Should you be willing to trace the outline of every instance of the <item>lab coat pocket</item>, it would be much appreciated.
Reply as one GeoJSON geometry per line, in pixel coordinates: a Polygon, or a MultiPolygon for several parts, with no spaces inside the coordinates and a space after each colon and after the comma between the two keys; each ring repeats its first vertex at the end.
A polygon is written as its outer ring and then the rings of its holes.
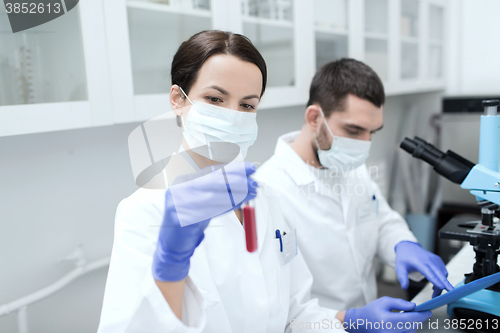
{"type": "Polygon", "coordinates": [[[360,203],[357,210],[357,231],[356,233],[358,241],[358,248],[359,250],[367,260],[372,260],[376,252],[378,235],[378,200],[373,199],[360,203]]]}
{"type": "Polygon", "coordinates": [[[357,213],[357,222],[358,224],[362,224],[368,222],[372,222],[376,220],[378,216],[378,200],[377,200],[374,195],[373,198],[364,202],[358,206],[357,213]]]}
{"type": "Polygon", "coordinates": [[[288,312],[289,308],[290,290],[290,264],[285,264],[283,256],[280,250],[280,243],[279,239],[276,239],[276,249],[275,251],[277,255],[278,260],[278,264],[276,266],[276,286],[277,296],[279,300],[281,306],[284,311],[288,312]]]}

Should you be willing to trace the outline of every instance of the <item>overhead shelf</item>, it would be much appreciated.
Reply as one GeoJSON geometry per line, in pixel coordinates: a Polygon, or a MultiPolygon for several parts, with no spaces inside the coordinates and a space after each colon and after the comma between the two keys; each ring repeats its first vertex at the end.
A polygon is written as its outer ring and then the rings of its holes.
{"type": "Polygon", "coordinates": [[[340,35],[348,35],[348,33],[347,29],[337,28],[333,27],[321,26],[315,26],[314,29],[317,32],[333,34],[340,35]]]}
{"type": "Polygon", "coordinates": [[[382,40],[386,40],[388,39],[388,35],[383,33],[371,32],[365,32],[365,38],[374,39],[382,40]]]}
{"type": "Polygon", "coordinates": [[[188,9],[178,6],[171,6],[166,4],[156,3],[145,1],[136,1],[130,0],[126,2],[128,8],[142,9],[147,10],[158,12],[166,12],[168,13],[181,14],[209,18],[211,17],[211,13],[209,10],[199,9],[194,8],[188,9]]]}
{"type": "Polygon", "coordinates": [[[410,44],[418,44],[419,40],[417,37],[402,36],[400,40],[402,42],[410,44]]]}
{"type": "Polygon", "coordinates": [[[270,26],[282,27],[293,28],[293,23],[292,21],[282,20],[278,20],[265,18],[253,16],[244,15],[243,18],[243,22],[245,23],[262,24],[270,26]]]}

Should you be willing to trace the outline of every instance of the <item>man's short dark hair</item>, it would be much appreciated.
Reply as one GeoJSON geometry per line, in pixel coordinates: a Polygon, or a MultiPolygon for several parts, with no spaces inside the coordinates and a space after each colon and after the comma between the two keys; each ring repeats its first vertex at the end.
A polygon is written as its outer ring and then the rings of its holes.
{"type": "Polygon", "coordinates": [[[313,79],[310,88],[309,99],[307,107],[316,103],[320,105],[326,117],[329,117],[333,111],[341,111],[345,110],[345,103],[347,95],[351,94],[368,101],[380,108],[385,102],[385,94],[382,82],[376,73],[370,67],[359,61],[347,58],[342,59],[325,64],[317,71],[313,79]]]}

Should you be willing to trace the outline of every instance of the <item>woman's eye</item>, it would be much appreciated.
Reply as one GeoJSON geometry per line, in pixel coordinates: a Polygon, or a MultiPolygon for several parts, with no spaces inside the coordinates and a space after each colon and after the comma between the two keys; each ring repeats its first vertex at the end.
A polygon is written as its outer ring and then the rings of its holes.
{"type": "Polygon", "coordinates": [[[246,110],[253,110],[256,108],[252,105],[248,104],[241,104],[242,107],[246,110]]]}
{"type": "Polygon", "coordinates": [[[212,103],[219,103],[223,102],[222,99],[221,99],[217,97],[215,97],[207,96],[206,99],[212,103]]]}

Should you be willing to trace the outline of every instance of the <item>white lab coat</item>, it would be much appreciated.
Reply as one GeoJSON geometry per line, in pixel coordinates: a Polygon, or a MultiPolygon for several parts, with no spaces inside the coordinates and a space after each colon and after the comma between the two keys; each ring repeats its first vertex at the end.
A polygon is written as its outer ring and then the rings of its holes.
{"type": "MultiPolygon", "coordinates": [[[[292,328],[303,326],[304,330],[296,329],[292,332],[311,332],[307,325],[320,327],[329,332],[337,331],[325,327],[340,327],[340,323],[335,318],[336,311],[319,307],[316,299],[310,299],[312,277],[300,253],[285,266],[279,251],[279,240],[275,239],[275,229],[289,230],[276,197],[259,193],[255,201],[258,238],[258,249],[254,254],[246,251],[244,230],[233,211],[213,218],[205,232],[205,238],[194,252],[183,298],[183,316],[182,321],[175,316],[156,285],[152,276],[152,260],[164,211],[165,190],[152,190],[140,189],[119,204],[116,217],[115,236],[98,333],[123,332],[208,332],[212,333],[235,332],[291,332],[292,328]]],[[[342,274],[340,269],[333,274],[342,274]]]]}
{"type": "Polygon", "coordinates": [[[293,132],[281,136],[278,140],[274,155],[257,170],[255,178],[258,182],[267,184],[277,193],[287,221],[291,225],[296,227],[299,247],[314,278],[311,297],[317,297],[321,306],[330,307],[339,310],[360,307],[376,299],[377,293],[374,259],[377,255],[384,263],[394,266],[395,256],[394,246],[402,240],[416,241],[403,218],[389,206],[383,197],[378,186],[371,180],[364,165],[344,175],[340,172],[336,173],[331,170],[314,168],[304,162],[289,145],[298,136],[299,132],[293,132]]]}

